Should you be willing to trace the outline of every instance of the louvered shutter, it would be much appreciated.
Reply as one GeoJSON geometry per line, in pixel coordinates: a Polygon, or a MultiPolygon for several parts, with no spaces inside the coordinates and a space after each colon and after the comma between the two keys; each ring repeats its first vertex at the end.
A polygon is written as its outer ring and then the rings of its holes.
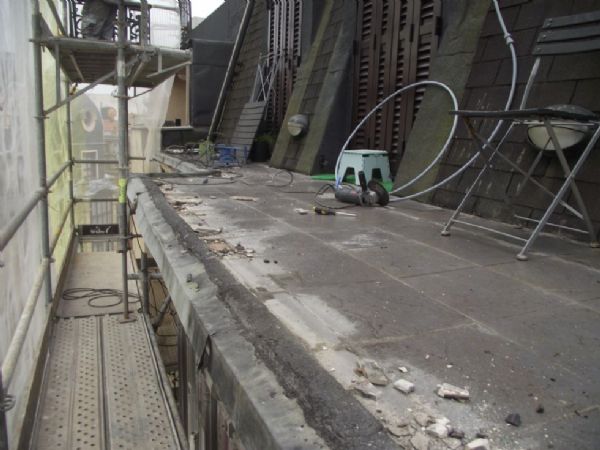
{"type": "Polygon", "coordinates": [[[281,126],[293,88],[301,55],[302,0],[274,0],[271,5],[269,13],[269,58],[272,64],[278,63],[277,69],[274,80],[273,88],[267,109],[267,122],[272,130],[277,130],[281,126]]]}
{"type": "MultiPolygon", "coordinates": [[[[437,27],[441,9],[441,0],[359,0],[356,53],[355,58],[355,86],[353,116],[353,121],[356,125],[376,104],[401,87],[428,78],[430,63],[438,44],[437,27]]],[[[392,166],[395,171],[404,150],[405,143],[423,98],[424,89],[419,89],[398,97],[374,115],[357,134],[352,144],[353,148],[385,149],[389,152],[392,166]]]]}

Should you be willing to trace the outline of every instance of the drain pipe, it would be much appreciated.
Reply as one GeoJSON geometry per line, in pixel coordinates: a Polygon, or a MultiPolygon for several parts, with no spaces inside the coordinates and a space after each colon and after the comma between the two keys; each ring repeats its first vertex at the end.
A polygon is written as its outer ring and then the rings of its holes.
{"type": "Polygon", "coordinates": [[[225,77],[224,81],[221,88],[207,137],[207,140],[212,141],[213,136],[220,121],[224,106],[226,93],[231,83],[242,45],[244,36],[246,33],[254,7],[255,0],[245,0],[247,1],[245,10],[236,39],[225,77]]]}

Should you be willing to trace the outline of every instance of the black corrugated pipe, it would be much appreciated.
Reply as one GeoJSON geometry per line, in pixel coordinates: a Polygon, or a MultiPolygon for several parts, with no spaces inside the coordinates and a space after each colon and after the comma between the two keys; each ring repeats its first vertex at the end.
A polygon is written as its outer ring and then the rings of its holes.
{"type": "Polygon", "coordinates": [[[220,121],[225,101],[226,94],[232,81],[235,67],[241,50],[243,39],[248,27],[255,3],[255,0],[247,0],[247,2],[243,18],[236,39],[225,77],[224,81],[221,88],[217,104],[213,116],[207,138],[208,140],[212,141],[215,133],[215,130],[220,121]]]}

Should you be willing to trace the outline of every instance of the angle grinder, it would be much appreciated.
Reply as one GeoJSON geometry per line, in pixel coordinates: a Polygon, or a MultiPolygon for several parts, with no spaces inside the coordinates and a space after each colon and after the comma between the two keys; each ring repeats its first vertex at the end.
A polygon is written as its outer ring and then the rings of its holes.
{"type": "Polygon", "coordinates": [[[360,186],[340,185],[336,187],[335,194],[335,198],[339,201],[354,204],[361,206],[373,206],[377,204],[381,206],[386,206],[389,202],[389,194],[381,183],[373,179],[367,183],[365,174],[361,170],[358,175],[360,186]]]}

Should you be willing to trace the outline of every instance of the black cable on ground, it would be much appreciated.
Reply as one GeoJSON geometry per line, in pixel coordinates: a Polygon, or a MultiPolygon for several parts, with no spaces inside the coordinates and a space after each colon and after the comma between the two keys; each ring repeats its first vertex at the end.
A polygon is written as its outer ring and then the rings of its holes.
{"type": "MultiPolygon", "coordinates": [[[[122,303],[123,292],[121,290],[113,289],[83,288],[72,288],[64,291],[62,297],[66,301],[74,301],[87,299],[87,303],[90,307],[97,308],[105,308],[117,306],[122,303]],[[105,298],[111,298],[116,297],[118,301],[108,304],[102,304],[100,305],[93,303],[98,300],[105,298]]],[[[129,295],[137,300],[129,303],[136,303],[140,301],[139,295],[133,294],[129,295]]]]}
{"type": "Polygon", "coordinates": [[[341,206],[338,205],[334,206],[325,204],[321,202],[318,198],[319,196],[325,194],[328,190],[332,190],[335,194],[335,185],[331,184],[325,184],[319,189],[315,195],[314,202],[319,206],[330,209],[335,210],[347,209],[358,206],[354,204],[348,204],[341,206]]]}

